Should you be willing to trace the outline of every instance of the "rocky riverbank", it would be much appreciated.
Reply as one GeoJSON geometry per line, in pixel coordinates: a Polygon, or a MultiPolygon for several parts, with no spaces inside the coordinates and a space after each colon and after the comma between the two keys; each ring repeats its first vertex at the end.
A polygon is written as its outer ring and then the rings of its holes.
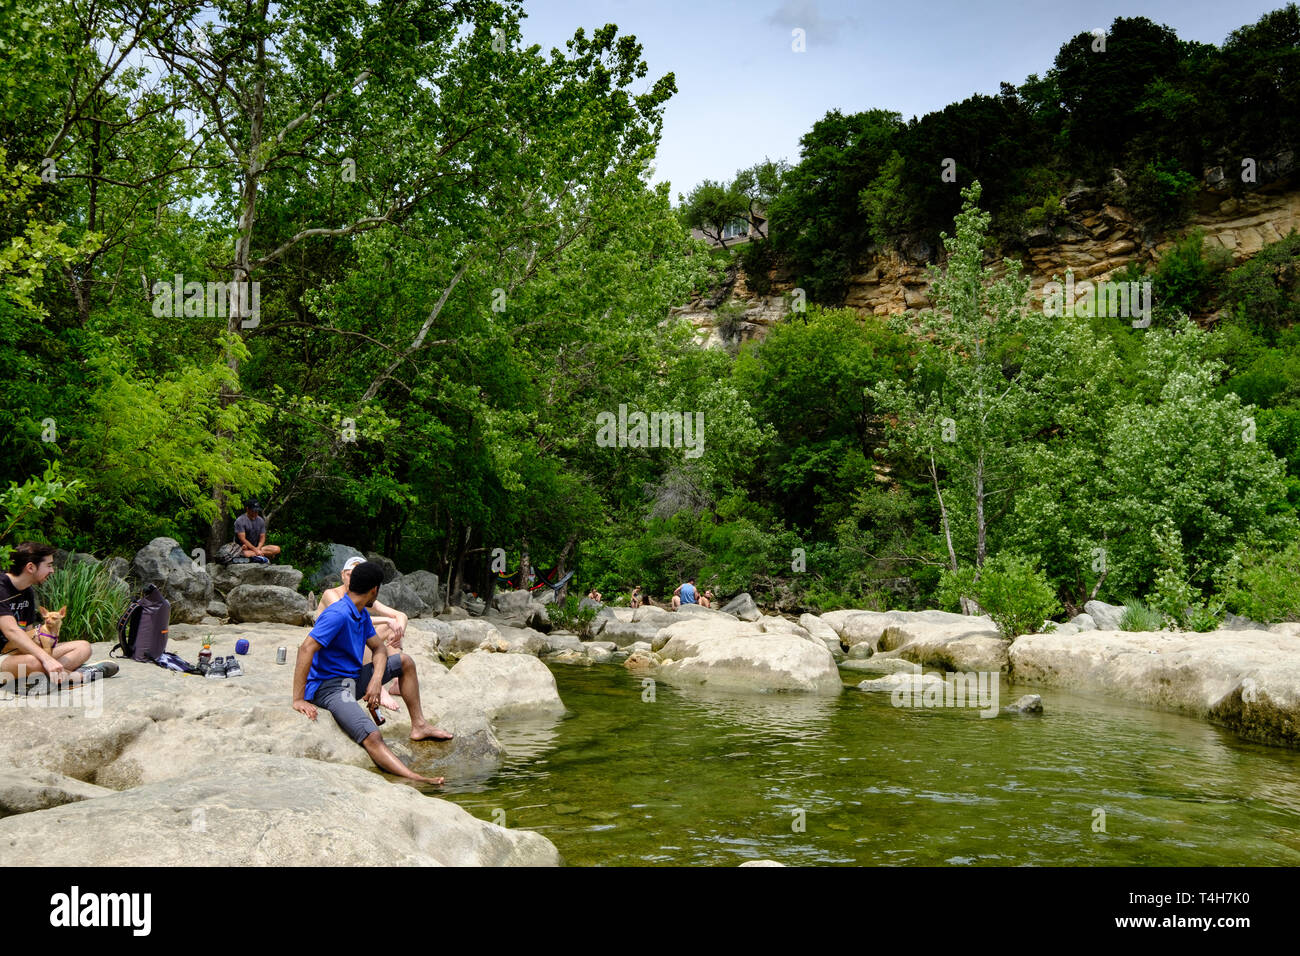
{"type": "MultiPolygon", "coordinates": [[[[133,865],[141,864],[334,865],[389,859],[410,864],[555,865],[559,851],[543,836],[478,820],[453,804],[383,777],[325,713],[314,723],[290,709],[292,666],[275,664],[276,647],[285,645],[291,658],[307,627],[265,622],[221,625],[172,625],[170,649],[192,661],[209,633],[218,654],[229,654],[241,636],[252,644],[240,678],[210,680],[125,661],[118,676],[67,697],[0,698],[0,861],[6,864],[133,865]],[[94,841],[64,841],[60,834],[92,831],[94,841]]],[[[622,666],[645,680],[730,692],[836,695],[849,686],[883,691],[924,669],[1010,674],[1016,683],[1090,691],[1206,719],[1254,741],[1300,747],[1300,624],[1196,634],[1099,630],[1087,614],[1054,632],[1005,641],[989,619],[937,612],[840,611],[791,619],[765,614],[742,599],[728,612],[690,607],[681,610],[601,608],[585,639],[550,627],[543,605],[512,598],[473,618],[460,608],[410,622],[403,648],[417,663],[427,716],[457,735],[451,743],[411,742],[405,711],[390,716],[384,735],[399,757],[422,773],[463,779],[495,772],[504,756],[495,721],[519,714],[558,721],[565,711],[548,664],[622,666]]],[[[98,644],[93,659],[105,659],[109,644],[98,644]]]]}

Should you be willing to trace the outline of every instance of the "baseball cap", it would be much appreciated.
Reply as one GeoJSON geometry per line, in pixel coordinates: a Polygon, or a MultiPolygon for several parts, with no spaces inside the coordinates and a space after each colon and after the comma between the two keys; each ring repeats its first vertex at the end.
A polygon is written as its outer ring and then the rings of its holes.
{"type": "Polygon", "coordinates": [[[249,511],[249,509],[260,512],[261,510],[260,502],[255,498],[251,498],[245,504],[245,509],[249,511]]]}
{"type": "Polygon", "coordinates": [[[350,571],[365,561],[366,559],[360,556],[351,556],[345,563],[342,569],[344,571],[350,571]]]}

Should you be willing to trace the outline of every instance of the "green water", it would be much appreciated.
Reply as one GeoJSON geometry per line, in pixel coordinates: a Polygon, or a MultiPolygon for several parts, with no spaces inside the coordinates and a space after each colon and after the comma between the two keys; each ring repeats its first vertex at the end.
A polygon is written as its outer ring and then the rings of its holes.
{"type": "Polygon", "coordinates": [[[888,695],[848,690],[832,699],[795,695],[737,695],[655,686],[653,703],[644,700],[641,680],[617,666],[552,667],[568,713],[559,720],[502,722],[497,729],[509,756],[501,769],[487,778],[452,780],[439,792],[481,818],[542,833],[575,865],[730,865],[765,857],[789,864],[928,865],[1300,865],[1300,753],[1252,744],[1198,720],[1047,689],[1002,686],[1003,704],[1026,692],[1042,693],[1045,716],[981,719],[975,710],[894,708],[888,695]]]}

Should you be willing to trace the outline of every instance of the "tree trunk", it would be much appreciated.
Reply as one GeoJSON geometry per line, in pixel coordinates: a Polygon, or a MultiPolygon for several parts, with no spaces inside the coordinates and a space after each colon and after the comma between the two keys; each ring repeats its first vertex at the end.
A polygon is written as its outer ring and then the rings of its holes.
{"type": "MultiPolygon", "coordinates": [[[[261,153],[265,104],[265,39],[259,36],[256,56],[258,73],[249,115],[250,120],[247,163],[241,187],[241,202],[232,278],[236,289],[245,288],[242,284],[251,281],[251,249],[259,182],[262,169],[261,153]]],[[[226,486],[217,483],[212,494],[216,512],[209,529],[209,553],[220,547],[226,538],[227,518],[226,486]]],[[[231,295],[228,302],[227,331],[234,335],[241,335],[245,303],[243,295],[231,295]]],[[[220,391],[220,401],[223,408],[232,403],[237,390],[223,385],[220,391]]],[[[226,365],[237,378],[239,370],[238,357],[229,350],[226,357],[226,365]]],[[[227,440],[231,433],[222,431],[217,436],[227,440]]]]}

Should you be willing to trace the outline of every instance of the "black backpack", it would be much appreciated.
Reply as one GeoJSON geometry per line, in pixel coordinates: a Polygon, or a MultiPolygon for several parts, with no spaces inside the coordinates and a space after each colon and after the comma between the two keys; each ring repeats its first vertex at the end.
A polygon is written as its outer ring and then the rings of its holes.
{"type": "Polygon", "coordinates": [[[110,657],[128,658],[138,661],[154,661],[166,651],[170,609],[170,603],[156,586],[151,584],[146,586],[139,596],[132,600],[117,622],[118,643],[110,652],[110,657]]]}

